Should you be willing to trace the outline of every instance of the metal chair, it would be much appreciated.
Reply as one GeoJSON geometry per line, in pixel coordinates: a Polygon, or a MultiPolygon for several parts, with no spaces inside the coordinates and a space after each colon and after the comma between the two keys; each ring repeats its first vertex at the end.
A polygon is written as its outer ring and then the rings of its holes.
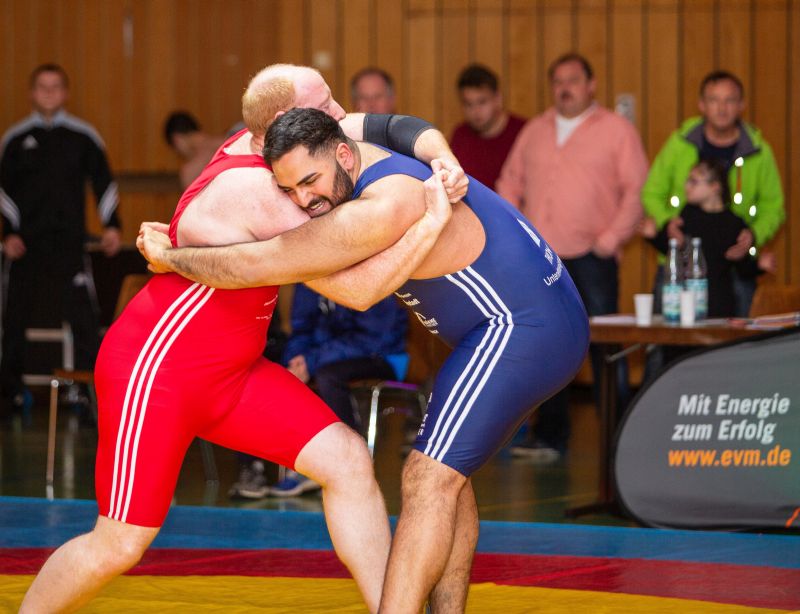
{"type": "MultiPolygon", "coordinates": [[[[394,369],[398,380],[363,380],[351,383],[351,400],[355,409],[357,405],[356,396],[359,392],[369,391],[370,401],[369,415],[366,436],[367,443],[370,456],[374,457],[374,453],[381,396],[386,392],[398,393],[403,395],[416,406],[420,420],[424,415],[427,408],[427,399],[420,386],[403,380],[408,370],[409,360],[409,354],[399,354],[385,357],[394,369]]],[[[379,414],[384,416],[397,412],[396,407],[387,407],[379,414]]]]}

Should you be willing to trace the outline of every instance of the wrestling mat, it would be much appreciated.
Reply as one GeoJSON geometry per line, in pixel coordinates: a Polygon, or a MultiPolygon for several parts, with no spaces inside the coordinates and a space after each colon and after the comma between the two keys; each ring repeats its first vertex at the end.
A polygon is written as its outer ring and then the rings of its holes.
{"type": "MultiPolygon", "coordinates": [[[[687,614],[762,614],[800,610],[800,542],[796,536],[722,533],[551,524],[482,522],[467,611],[474,614],[532,612],[548,614],[561,612],[687,614]]],[[[311,513],[176,506],[172,508],[164,528],[138,567],[115,581],[82,612],[227,612],[365,612],[355,585],[333,553],[322,515],[311,513]]],[[[0,612],[15,612],[36,571],[56,546],[92,527],[97,512],[94,502],[0,497],[0,612]]]]}

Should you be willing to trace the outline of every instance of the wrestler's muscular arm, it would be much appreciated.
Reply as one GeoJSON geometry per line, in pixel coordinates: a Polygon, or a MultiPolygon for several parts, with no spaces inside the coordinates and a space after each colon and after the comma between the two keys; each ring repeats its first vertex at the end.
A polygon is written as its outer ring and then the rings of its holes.
{"type": "MultiPolygon", "coordinates": [[[[224,247],[170,249],[168,238],[146,226],[142,228],[137,245],[151,264],[151,269],[157,272],[174,271],[190,279],[217,288],[234,289],[270,285],[278,285],[321,278],[359,262],[395,244],[424,212],[423,198],[420,192],[417,199],[407,207],[398,207],[390,199],[365,197],[336,207],[333,211],[267,241],[237,244],[224,247]]],[[[383,187],[390,191],[406,189],[401,176],[386,177],[383,187]]]]}
{"type": "Polygon", "coordinates": [[[426,258],[436,243],[441,232],[451,217],[452,211],[443,183],[449,173],[441,169],[441,165],[434,161],[433,167],[437,172],[422,184],[414,178],[403,177],[407,186],[402,192],[396,191],[389,193],[382,189],[380,180],[371,185],[368,190],[393,201],[396,207],[410,207],[422,197],[420,188],[424,187],[425,213],[393,246],[360,263],[321,279],[305,282],[308,286],[338,303],[357,310],[365,310],[393,292],[405,282],[426,258]]]}

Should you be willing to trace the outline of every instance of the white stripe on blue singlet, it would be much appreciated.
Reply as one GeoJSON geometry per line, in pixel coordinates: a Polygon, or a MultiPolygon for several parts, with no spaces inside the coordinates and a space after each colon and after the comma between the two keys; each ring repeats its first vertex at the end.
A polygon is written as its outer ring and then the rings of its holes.
{"type": "Polygon", "coordinates": [[[513,321],[511,312],[489,283],[470,266],[462,271],[444,277],[461,289],[467,296],[489,320],[489,325],[484,335],[450,393],[435,424],[433,432],[424,452],[439,461],[443,459],[475,402],[485,386],[507,343],[513,328],[513,321]]]}

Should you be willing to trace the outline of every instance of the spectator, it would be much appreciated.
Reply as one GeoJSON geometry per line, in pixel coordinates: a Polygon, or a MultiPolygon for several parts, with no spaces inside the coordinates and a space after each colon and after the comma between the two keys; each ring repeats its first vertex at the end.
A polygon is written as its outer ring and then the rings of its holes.
{"type": "MultiPolygon", "coordinates": [[[[686,248],[686,237],[700,237],[702,250],[707,266],[708,292],[708,316],[713,318],[720,317],[731,317],[735,315],[735,302],[732,274],[735,268],[743,277],[753,277],[763,269],[774,269],[774,261],[769,254],[762,254],[757,261],[747,252],[738,260],[728,259],[727,254],[731,247],[735,246],[742,230],[746,227],[745,222],[731,211],[731,197],[727,179],[728,169],[719,159],[702,160],[691,169],[685,183],[686,205],[679,214],[682,222],[677,238],[679,248],[686,248]]],[[[643,224],[643,233],[663,255],[667,253],[670,225],[665,225],[658,233],[653,219],[648,217],[643,224]]]]}
{"type": "Polygon", "coordinates": [[[179,174],[182,188],[186,189],[200,173],[227,137],[220,135],[211,135],[201,131],[200,126],[196,119],[188,113],[183,111],[175,111],[167,118],[164,128],[164,136],[168,145],[173,148],[184,161],[180,169],[179,174]]]}
{"type": "Polygon", "coordinates": [[[505,110],[496,75],[487,68],[477,63],[464,68],[458,79],[457,86],[465,121],[456,127],[451,138],[451,148],[467,173],[493,190],[503,164],[514,142],[525,123],[524,119],[505,110]]]}
{"type": "Polygon", "coordinates": [[[394,84],[392,77],[382,69],[375,67],[367,67],[356,73],[351,80],[351,98],[354,112],[385,114],[392,114],[396,112],[394,84]]]}
{"type": "MultiPolygon", "coordinates": [[[[726,256],[731,261],[741,260],[748,252],[753,254],[776,234],[783,222],[785,216],[780,177],[771,148],[756,128],[740,119],[745,106],[743,87],[739,79],[729,72],[715,71],[705,77],[700,86],[698,107],[702,116],[687,119],[680,128],[673,132],[655,159],[642,192],[642,199],[645,211],[660,229],[667,225],[670,236],[680,236],[682,220],[680,214],[686,202],[685,183],[690,171],[700,159],[720,159],[727,171],[732,201],[731,210],[745,222],[735,244],[728,249],[726,256]]],[[[734,272],[734,285],[737,316],[747,317],[756,283],[754,277],[743,277],[734,272]]],[[[655,281],[656,304],[660,307],[660,291],[663,268],[659,267],[655,281]]]]}
{"type": "Polygon", "coordinates": [[[30,324],[34,306],[46,305],[52,317],[70,322],[75,342],[75,366],[79,369],[92,369],[99,344],[96,311],[89,294],[91,279],[84,269],[84,243],[87,237],[85,218],[85,182],[91,181],[100,219],[104,227],[100,245],[107,256],[114,256],[120,248],[119,221],[117,217],[118,190],[111,174],[102,139],[92,126],[63,110],[69,95],[68,77],[63,68],[55,64],[42,64],[29,76],[32,115],[9,128],[0,142],[0,208],[3,218],[3,252],[10,263],[7,301],[4,316],[0,380],[5,410],[30,405],[30,395],[22,383],[25,352],[25,330],[30,324]]]}
{"type": "MultiPolygon", "coordinates": [[[[633,125],[595,102],[595,80],[591,66],[583,56],[571,53],[555,59],[548,72],[555,106],[527,123],[514,144],[497,183],[498,192],[524,213],[561,257],[591,316],[618,312],[618,263],[623,245],[630,239],[641,217],[640,191],[647,172],[647,162],[641,141],[633,125]]],[[[541,406],[529,444],[514,450],[540,460],[554,460],[566,452],[569,433],[569,420],[566,390],[541,406]]],[[[599,398],[599,384],[603,358],[593,345],[591,351],[595,398],[599,398]]],[[[626,364],[622,360],[618,369],[620,406],[624,405],[628,389],[626,364]]]]}
{"type": "MultiPolygon", "coordinates": [[[[407,314],[394,297],[387,297],[366,311],[360,312],[339,305],[298,283],[295,289],[291,319],[292,331],[284,353],[289,370],[306,384],[312,382],[318,394],[343,422],[355,430],[359,430],[360,420],[350,399],[349,382],[360,379],[396,379],[398,375],[391,364],[395,358],[405,353],[405,341],[408,324],[407,314]]],[[[293,496],[319,487],[316,483],[294,472],[287,471],[286,478],[270,489],[271,494],[277,496],[293,496]]]]}

